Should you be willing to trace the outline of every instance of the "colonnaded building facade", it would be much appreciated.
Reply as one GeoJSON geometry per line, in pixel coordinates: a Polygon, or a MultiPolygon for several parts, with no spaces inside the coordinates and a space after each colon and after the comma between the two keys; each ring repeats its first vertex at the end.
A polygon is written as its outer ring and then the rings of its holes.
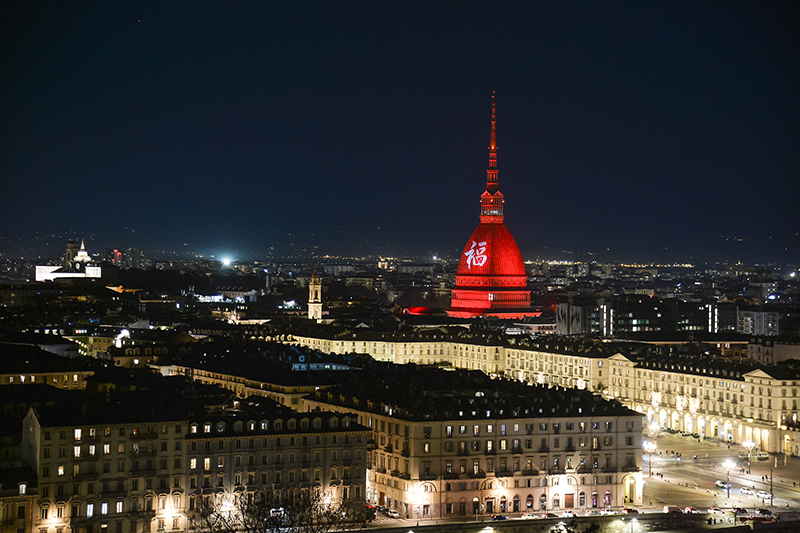
{"type": "Polygon", "coordinates": [[[633,353],[638,349],[636,343],[628,343],[634,352],[625,354],[612,342],[546,337],[534,339],[496,334],[451,334],[437,330],[394,334],[366,331],[325,334],[322,329],[310,334],[295,333],[285,340],[328,353],[366,353],[379,360],[399,363],[444,364],[458,368],[473,369],[530,383],[590,390],[621,402],[664,428],[671,428],[734,444],[753,443],[755,450],[800,456],[800,421],[798,415],[800,376],[786,367],[757,365],[698,356],[675,356],[633,353]]]}

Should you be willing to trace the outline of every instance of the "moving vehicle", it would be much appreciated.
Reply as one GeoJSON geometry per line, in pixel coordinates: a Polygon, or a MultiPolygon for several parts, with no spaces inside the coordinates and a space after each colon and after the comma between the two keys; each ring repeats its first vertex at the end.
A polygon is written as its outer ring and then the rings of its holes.
{"type": "Polygon", "coordinates": [[[709,507],[707,511],[710,514],[714,514],[723,512],[722,511],[720,508],[711,506],[713,507],[709,507]]]}
{"type": "Polygon", "coordinates": [[[664,514],[665,513],[680,513],[684,512],[679,508],[680,507],[674,506],[665,505],[663,509],[664,514]]]}
{"type": "Polygon", "coordinates": [[[637,514],[640,512],[636,509],[630,508],[624,508],[622,511],[623,514],[637,514]]]}
{"type": "Polygon", "coordinates": [[[757,455],[757,460],[763,461],[764,460],[768,460],[770,457],[768,453],[764,452],[759,452],[757,455]]]}
{"type": "Polygon", "coordinates": [[[685,507],[683,512],[686,514],[697,514],[700,512],[697,508],[691,507],[685,507]]]}
{"type": "Polygon", "coordinates": [[[394,518],[400,518],[400,515],[398,511],[393,509],[390,509],[386,511],[386,515],[389,517],[394,518]]]}
{"type": "Polygon", "coordinates": [[[755,516],[772,519],[774,516],[772,512],[770,510],[762,508],[758,508],[755,512],[755,516]]]}
{"type": "Polygon", "coordinates": [[[717,480],[714,485],[718,488],[725,489],[729,489],[731,488],[731,484],[720,480],[717,480]]]}
{"type": "Polygon", "coordinates": [[[755,491],[752,489],[748,487],[742,487],[738,490],[740,494],[751,495],[755,495],[755,491]]]}
{"type": "Polygon", "coordinates": [[[520,518],[525,520],[526,519],[535,519],[540,517],[542,515],[538,515],[531,513],[523,513],[520,518]]]}
{"type": "Polygon", "coordinates": [[[772,498],[772,495],[769,493],[765,491],[758,491],[756,495],[758,498],[763,499],[768,499],[772,498]]]}
{"type": "Polygon", "coordinates": [[[500,514],[495,514],[497,515],[492,515],[492,520],[497,521],[502,520],[506,520],[509,519],[505,516],[500,514]]]}

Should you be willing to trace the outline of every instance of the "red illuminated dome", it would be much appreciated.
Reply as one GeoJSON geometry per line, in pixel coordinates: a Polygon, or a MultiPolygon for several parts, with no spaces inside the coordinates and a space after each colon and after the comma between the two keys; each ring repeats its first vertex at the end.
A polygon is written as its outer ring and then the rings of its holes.
{"type": "Polygon", "coordinates": [[[497,154],[495,127],[496,121],[496,109],[493,93],[492,110],[490,156],[486,190],[481,196],[480,223],[467,242],[459,262],[455,286],[451,292],[451,306],[448,312],[449,316],[464,318],[480,316],[491,316],[505,318],[517,318],[540,315],[530,307],[530,292],[526,287],[527,277],[525,267],[518,247],[513,237],[504,224],[503,206],[504,198],[498,187],[497,154]]]}

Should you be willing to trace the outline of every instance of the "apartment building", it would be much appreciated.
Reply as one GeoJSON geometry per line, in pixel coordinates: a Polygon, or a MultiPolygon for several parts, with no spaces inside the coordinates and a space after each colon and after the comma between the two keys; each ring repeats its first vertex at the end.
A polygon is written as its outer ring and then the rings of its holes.
{"type": "Polygon", "coordinates": [[[293,334],[284,341],[338,353],[366,353],[379,360],[401,363],[442,364],[457,368],[482,370],[490,375],[500,375],[528,383],[593,391],[620,402],[663,426],[737,444],[752,441],[759,450],[800,456],[800,449],[793,439],[792,428],[800,428],[799,407],[800,375],[787,367],[763,366],[750,362],[733,362],[700,356],[663,356],[644,351],[643,345],[627,344],[551,336],[538,338],[503,336],[497,334],[449,335],[435,332],[398,334],[358,333],[335,336],[316,336],[293,334]]]}
{"type": "Polygon", "coordinates": [[[642,415],[587,391],[526,385],[505,380],[491,380],[482,374],[425,368],[426,378],[413,368],[391,367],[391,376],[375,377],[385,391],[384,398],[375,395],[374,387],[349,383],[340,388],[319,391],[304,401],[305,409],[320,408],[354,414],[371,432],[366,496],[371,502],[397,510],[402,516],[422,518],[446,518],[495,513],[596,508],[641,504],[642,415]],[[419,394],[413,391],[398,403],[393,390],[421,380],[431,383],[419,394]]]}
{"type": "Polygon", "coordinates": [[[189,421],[187,436],[188,510],[191,517],[203,502],[206,506],[214,499],[218,501],[235,492],[251,493],[257,490],[270,490],[277,495],[316,490],[322,491],[327,500],[347,502],[348,512],[354,517],[363,517],[365,512],[366,492],[365,488],[368,429],[358,424],[356,417],[321,411],[301,413],[276,405],[273,401],[257,397],[235,401],[235,409],[206,414],[189,421]]]}
{"type": "Polygon", "coordinates": [[[150,409],[141,404],[101,404],[62,405],[30,408],[23,422],[22,451],[24,462],[32,467],[38,476],[38,494],[33,512],[32,531],[40,533],[138,533],[152,531],[178,531],[186,528],[185,504],[186,482],[185,453],[185,436],[188,420],[178,405],[170,409],[150,409]]]}

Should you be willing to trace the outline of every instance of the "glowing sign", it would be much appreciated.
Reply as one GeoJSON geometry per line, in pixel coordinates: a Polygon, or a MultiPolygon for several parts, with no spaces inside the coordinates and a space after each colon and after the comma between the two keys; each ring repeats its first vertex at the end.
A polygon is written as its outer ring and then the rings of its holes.
{"type": "Polygon", "coordinates": [[[470,249],[463,254],[467,256],[467,266],[470,270],[473,264],[476,266],[483,266],[488,259],[486,255],[487,242],[483,241],[479,243],[473,241],[470,249]]]}

